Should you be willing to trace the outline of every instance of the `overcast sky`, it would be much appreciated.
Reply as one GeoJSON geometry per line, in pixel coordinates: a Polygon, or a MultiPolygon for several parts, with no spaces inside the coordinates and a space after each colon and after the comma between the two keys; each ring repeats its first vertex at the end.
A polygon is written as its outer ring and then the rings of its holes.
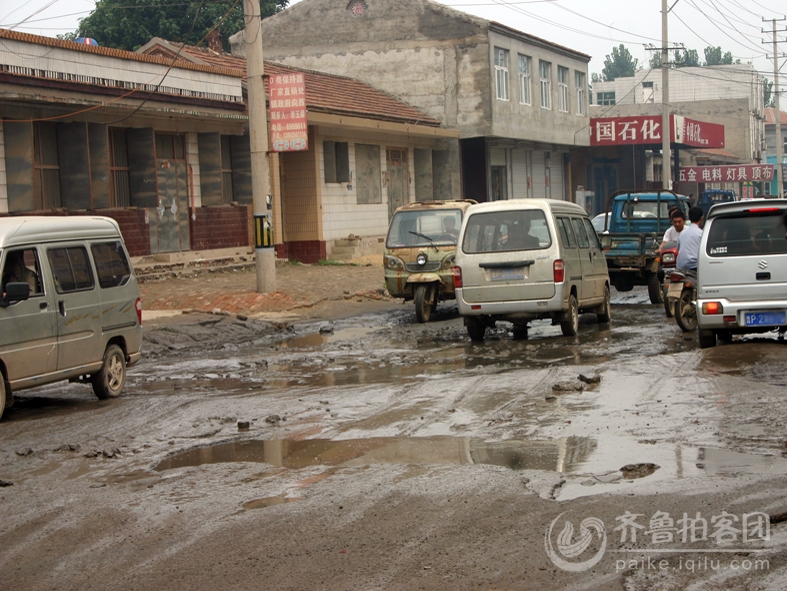
{"type": "MultiPolygon", "coordinates": [[[[500,23],[592,56],[589,71],[601,73],[604,60],[614,46],[624,44],[639,63],[646,66],[652,53],[644,48],[645,44],[661,47],[661,0],[439,0],[444,4],[500,23]]],[[[744,62],[752,62],[759,71],[773,81],[773,64],[769,57],[772,53],[771,22],[762,19],[784,18],[787,13],[787,0],[668,0],[672,8],[669,20],[669,40],[671,45],[682,43],[689,49],[696,49],[703,61],[705,46],[719,46],[744,62]]],[[[0,27],[53,37],[76,29],[79,19],[88,15],[94,7],[94,0],[0,0],[0,27]]],[[[787,21],[777,21],[778,39],[787,39],[787,21]]],[[[787,54],[787,40],[778,46],[782,55],[787,54]]],[[[779,84],[786,85],[787,77],[782,74],[779,84]]]]}

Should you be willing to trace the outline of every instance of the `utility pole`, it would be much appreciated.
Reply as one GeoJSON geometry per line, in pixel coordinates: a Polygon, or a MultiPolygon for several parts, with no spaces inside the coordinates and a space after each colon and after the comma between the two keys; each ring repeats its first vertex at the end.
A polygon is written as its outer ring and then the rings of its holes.
{"type": "Polygon", "coordinates": [[[784,17],[780,19],[771,19],[772,25],[773,60],[774,78],[774,90],[775,120],[776,166],[777,192],[779,199],[784,197],[783,153],[784,141],[781,130],[781,117],[780,102],[779,79],[779,68],[778,64],[779,56],[778,54],[776,20],[785,21],[784,17]]]}
{"type": "Polygon", "coordinates": [[[246,56],[247,79],[253,208],[255,232],[255,253],[257,288],[257,293],[267,293],[276,291],[276,259],[272,236],[271,219],[270,175],[268,156],[268,134],[265,89],[264,84],[263,41],[259,0],[244,0],[244,11],[245,19],[244,40],[247,45],[246,56]]]}
{"type": "Polygon", "coordinates": [[[672,190],[672,178],[670,144],[671,136],[669,105],[669,67],[668,60],[669,56],[668,49],[668,15],[667,0],[662,0],[662,44],[661,53],[662,83],[662,187],[668,190],[672,190]]]}

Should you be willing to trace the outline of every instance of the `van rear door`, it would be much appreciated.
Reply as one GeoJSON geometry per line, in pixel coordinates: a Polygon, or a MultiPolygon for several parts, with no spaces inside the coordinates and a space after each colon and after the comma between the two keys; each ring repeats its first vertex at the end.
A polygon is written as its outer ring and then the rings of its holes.
{"type": "Polygon", "coordinates": [[[725,298],[731,301],[750,301],[783,299],[787,290],[787,242],[785,238],[785,228],[781,220],[786,210],[775,207],[764,205],[722,214],[710,218],[700,259],[701,297],[725,298]]]}
{"type": "Polygon", "coordinates": [[[463,296],[468,303],[482,303],[550,299],[555,293],[552,260],[549,253],[554,242],[543,209],[511,209],[474,213],[467,219],[461,247],[466,259],[462,266],[463,296]]]}

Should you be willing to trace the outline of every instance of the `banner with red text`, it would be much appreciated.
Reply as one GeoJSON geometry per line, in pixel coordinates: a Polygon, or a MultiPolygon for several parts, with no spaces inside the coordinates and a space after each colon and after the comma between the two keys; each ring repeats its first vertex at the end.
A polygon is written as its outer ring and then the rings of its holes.
{"type": "MultiPolygon", "coordinates": [[[[659,145],[662,140],[662,117],[658,114],[637,116],[602,118],[591,118],[591,146],[640,145],[659,145]]],[[[724,125],[698,121],[681,116],[670,115],[671,130],[670,135],[671,143],[680,144],[686,147],[709,148],[724,148],[724,125]]]]}
{"type": "Polygon", "coordinates": [[[679,173],[679,182],[695,182],[699,183],[712,182],[766,181],[771,181],[774,177],[774,164],[754,164],[752,165],[733,165],[681,167],[679,173]]]}
{"type": "Polygon", "coordinates": [[[270,121],[269,131],[270,143],[273,151],[279,152],[290,151],[300,151],[308,149],[308,131],[304,75],[300,73],[270,75],[268,80],[270,121]]]}

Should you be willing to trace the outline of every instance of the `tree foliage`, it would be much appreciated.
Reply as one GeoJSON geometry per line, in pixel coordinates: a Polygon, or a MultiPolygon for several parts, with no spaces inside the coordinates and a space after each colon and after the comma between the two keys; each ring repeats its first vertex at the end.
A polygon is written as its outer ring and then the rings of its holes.
{"type": "Polygon", "coordinates": [[[681,50],[676,50],[674,56],[675,67],[695,67],[700,66],[699,56],[697,50],[691,49],[688,50],[685,49],[681,50]]]}
{"type": "MultiPolygon", "coordinates": [[[[182,3],[163,0],[97,0],[95,10],[80,22],[74,37],[90,37],[96,40],[100,45],[133,51],[156,36],[171,41],[197,45],[216,24],[221,34],[225,50],[229,50],[229,37],[244,28],[243,2],[231,0],[192,0],[182,3]]],[[[263,18],[285,9],[290,0],[261,0],[260,5],[263,18]]]]}
{"type": "Polygon", "coordinates": [[[637,69],[638,60],[633,58],[627,48],[622,43],[617,47],[613,47],[611,55],[607,55],[604,61],[604,66],[602,74],[605,81],[612,81],[620,77],[633,77],[637,69]]]}
{"type": "Polygon", "coordinates": [[[705,61],[705,66],[709,66],[733,64],[733,57],[731,52],[722,53],[721,47],[715,47],[709,46],[704,49],[705,61]]]}
{"type": "Polygon", "coordinates": [[[773,82],[767,79],[769,78],[764,78],[764,88],[763,86],[764,94],[764,105],[767,107],[775,107],[775,98],[773,92],[773,82]]]}

